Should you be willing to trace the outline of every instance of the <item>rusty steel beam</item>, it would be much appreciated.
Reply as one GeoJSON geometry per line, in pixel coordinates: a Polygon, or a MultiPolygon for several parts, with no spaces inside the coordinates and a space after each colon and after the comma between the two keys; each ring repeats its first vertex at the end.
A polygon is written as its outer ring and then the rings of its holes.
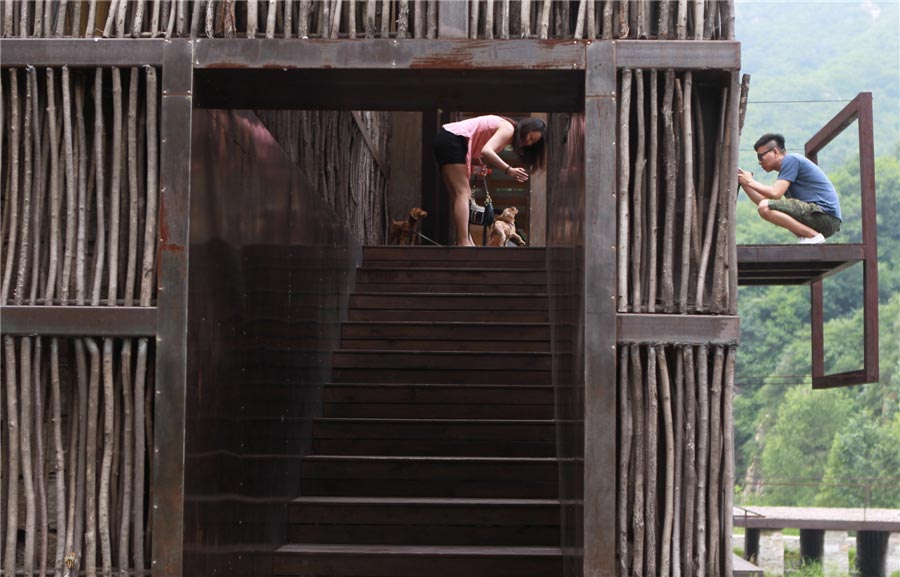
{"type": "Polygon", "coordinates": [[[195,40],[194,66],[198,69],[239,68],[280,69],[284,70],[303,69],[464,70],[568,70],[584,68],[585,45],[568,40],[505,40],[501,42],[489,40],[426,40],[416,39],[394,40],[387,39],[343,40],[326,40],[228,39],[204,40],[195,40]]]}
{"type": "Polygon", "coordinates": [[[88,67],[137,66],[147,65],[160,66],[163,61],[164,44],[168,41],[161,39],[55,39],[9,39],[5,38],[0,41],[0,49],[3,67],[22,67],[30,65],[39,67],[50,66],[88,67]]]}
{"type": "Polygon", "coordinates": [[[690,70],[739,70],[741,62],[740,55],[740,43],[735,41],[688,41],[619,40],[614,42],[616,65],[620,68],[675,69],[690,70]]]}
{"type": "Polygon", "coordinates": [[[738,316],[726,315],[721,316],[654,314],[617,314],[618,343],[633,343],[637,344],[658,343],[736,345],[740,340],[740,320],[738,316]]]}
{"type": "Polygon", "coordinates": [[[0,333],[12,335],[90,336],[105,337],[147,337],[156,335],[157,311],[156,307],[109,307],[77,306],[1,306],[0,311],[0,333]]]}
{"type": "Polygon", "coordinates": [[[871,100],[871,93],[861,93],[852,100],[812,137],[805,143],[805,155],[814,162],[817,162],[817,153],[821,150],[855,121],[858,117],[860,108],[862,94],[868,94],[871,100]]]}
{"type": "Polygon", "coordinates": [[[153,434],[152,501],[152,577],[175,577],[182,576],[184,519],[184,482],[187,368],[188,268],[188,236],[190,211],[192,96],[192,43],[186,40],[174,40],[165,44],[162,78],[159,225],[158,272],[158,303],[159,313],[156,364],[156,388],[154,398],[155,425],[153,434]]]}
{"type": "Polygon", "coordinates": [[[823,388],[875,382],[879,381],[878,313],[877,223],[874,158],[874,131],[872,113],[872,93],[864,92],[859,94],[839,112],[805,144],[805,154],[812,162],[817,162],[818,153],[854,122],[857,121],[859,146],[862,244],[853,246],[860,247],[862,254],[860,259],[863,263],[863,288],[864,358],[862,370],[838,375],[826,375],[824,365],[824,306],[821,282],[811,284],[812,324],[812,375],[814,388],[823,388]]]}

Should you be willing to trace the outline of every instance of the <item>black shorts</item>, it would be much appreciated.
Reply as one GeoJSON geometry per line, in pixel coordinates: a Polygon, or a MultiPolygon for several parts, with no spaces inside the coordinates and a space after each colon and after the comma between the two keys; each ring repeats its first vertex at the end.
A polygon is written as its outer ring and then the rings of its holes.
{"type": "Polygon", "coordinates": [[[451,133],[442,127],[436,135],[433,142],[433,149],[435,158],[440,166],[448,164],[466,164],[466,160],[468,153],[468,138],[451,133]]]}

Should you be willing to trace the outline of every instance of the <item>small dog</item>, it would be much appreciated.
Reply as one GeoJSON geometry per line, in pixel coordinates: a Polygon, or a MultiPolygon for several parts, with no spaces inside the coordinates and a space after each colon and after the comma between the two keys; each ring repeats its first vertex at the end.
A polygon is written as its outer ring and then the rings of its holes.
{"type": "Polygon", "coordinates": [[[422,227],[422,220],[429,214],[420,208],[414,207],[409,211],[409,215],[407,221],[392,221],[389,237],[389,244],[394,245],[419,245],[421,242],[420,232],[422,227]]]}
{"type": "Polygon", "coordinates": [[[510,207],[503,210],[501,214],[495,219],[492,225],[488,242],[488,246],[506,246],[508,240],[513,240],[518,246],[525,246],[525,242],[520,235],[516,232],[515,221],[515,217],[518,212],[517,207],[510,207]]]}

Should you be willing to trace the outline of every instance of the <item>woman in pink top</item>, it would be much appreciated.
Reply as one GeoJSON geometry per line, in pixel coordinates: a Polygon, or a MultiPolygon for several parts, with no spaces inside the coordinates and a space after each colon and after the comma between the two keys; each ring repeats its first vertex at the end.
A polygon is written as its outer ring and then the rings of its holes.
{"type": "Polygon", "coordinates": [[[546,162],[544,143],[545,124],[543,120],[529,117],[515,122],[505,117],[493,115],[486,115],[444,125],[435,137],[433,149],[445,184],[449,192],[451,204],[451,223],[456,232],[456,245],[475,246],[468,231],[469,201],[471,195],[470,180],[472,160],[479,159],[483,165],[495,167],[519,182],[526,182],[529,177],[529,171],[542,170],[546,162]],[[501,159],[498,153],[511,143],[523,166],[513,167],[501,159]]]}

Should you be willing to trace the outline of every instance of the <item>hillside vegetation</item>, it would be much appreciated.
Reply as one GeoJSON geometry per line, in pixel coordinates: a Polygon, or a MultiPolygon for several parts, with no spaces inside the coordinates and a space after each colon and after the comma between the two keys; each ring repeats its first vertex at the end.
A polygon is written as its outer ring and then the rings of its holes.
{"type": "MultiPolygon", "coordinates": [[[[816,392],[810,386],[809,287],[746,287],[741,289],[742,341],[738,356],[735,407],[737,487],[736,503],[797,506],[900,507],[900,179],[900,2],[843,2],[736,2],[736,31],[742,46],[743,72],[751,74],[750,96],[741,144],[741,167],[753,170],[761,181],[773,182],[775,175],[762,175],[751,146],[763,132],[783,132],[790,151],[802,153],[804,143],[858,92],[872,92],[874,101],[879,258],[880,332],[880,383],[816,392]]],[[[862,267],[856,266],[825,281],[826,371],[839,372],[862,368],[862,267]]],[[[845,220],[842,230],[828,242],[856,242],[860,240],[858,146],[855,124],[818,158],[840,193],[845,220]]],[[[795,243],[793,236],[762,221],[743,193],[738,204],[738,243],[795,243]]]]}

